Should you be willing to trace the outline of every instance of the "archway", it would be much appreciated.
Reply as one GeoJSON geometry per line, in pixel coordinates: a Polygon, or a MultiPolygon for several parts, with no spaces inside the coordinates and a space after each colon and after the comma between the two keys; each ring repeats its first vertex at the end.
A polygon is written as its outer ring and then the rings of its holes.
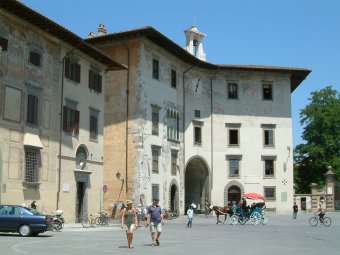
{"type": "Polygon", "coordinates": [[[224,189],[224,205],[232,204],[232,203],[234,200],[237,204],[239,202],[241,198],[244,194],[245,193],[243,185],[237,181],[233,180],[226,185],[224,189]]]}
{"type": "Polygon", "coordinates": [[[169,205],[170,211],[177,211],[177,212],[179,211],[178,198],[179,198],[178,193],[178,188],[176,184],[174,183],[173,182],[170,186],[170,207],[169,205]]]}
{"type": "Polygon", "coordinates": [[[209,173],[207,165],[203,158],[197,156],[191,159],[190,159],[187,165],[185,175],[185,213],[189,207],[191,203],[196,203],[198,212],[205,211],[205,201],[209,198],[210,194],[209,179],[209,173]]]}
{"type": "Polygon", "coordinates": [[[228,203],[233,204],[233,203],[238,204],[241,199],[241,191],[239,187],[235,186],[231,186],[228,190],[228,203]]]}

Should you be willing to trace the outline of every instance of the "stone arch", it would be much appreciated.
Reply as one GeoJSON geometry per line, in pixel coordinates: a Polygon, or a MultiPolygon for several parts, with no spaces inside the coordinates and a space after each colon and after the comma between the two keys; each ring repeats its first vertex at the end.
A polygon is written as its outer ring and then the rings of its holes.
{"type": "Polygon", "coordinates": [[[210,181],[210,173],[207,161],[202,157],[197,155],[190,158],[187,162],[185,169],[185,199],[184,210],[186,211],[189,207],[192,202],[198,205],[197,210],[200,212],[205,210],[205,201],[210,199],[211,184],[210,181]]]}
{"type": "Polygon", "coordinates": [[[173,179],[170,183],[168,191],[168,207],[171,211],[175,211],[179,212],[179,187],[178,183],[176,179],[173,179]]]}
{"type": "Polygon", "coordinates": [[[235,180],[234,180],[232,181],[231,181],[225,186],[224,191],[224,197],[223,195],[224,201],[224,205],[227,205],[228,203],[228,195],[230,188],[234,187],[234,186],[238,188],[240,191],[241,198],[245,193],[244,188],[242,184],[239,182],[235,180]]]}

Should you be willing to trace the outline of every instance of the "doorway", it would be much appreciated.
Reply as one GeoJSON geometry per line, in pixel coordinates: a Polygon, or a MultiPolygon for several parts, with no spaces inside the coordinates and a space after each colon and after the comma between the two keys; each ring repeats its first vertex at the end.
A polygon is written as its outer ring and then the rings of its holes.
{"type": "Polygon", "coordinates": [[[206,200],[210,200],[209,174],[207,165],[202,158],[197,156],[191,159],[187,165],[185,175],[185,213],[192,203],[197,204],[197,212],[200,213],[205,212],[206,209],[205,204],[206,200]]]}
{"type": "Polygon", "coordinates": [[[228,190],[228,204],[232,205],[233,203],[238,204],[241,199],[241,191],[239,187],[235,186],[231,186],[228,190]]]}
{"type": "Polygon", "coordinates": [[[301,203],[300,207],[302,211],[306,211],[306,197],[301,197],[301,203]]]}
{"type": "Polygon", "coordinates": [[[83,217],[86,212],[84,212],[83,207],[84,203],[85,187],[85,182],[77,182],[77,188],[76,201],[75,218],[77,223],[80,223],[83,217]]]}
{"type": "Polygon", "coordinates": [[[174,212],[177,211],[178,213],[178,189],[176,185],[177,184],[172,184],[170,190],[170,211],[174,212]]]}

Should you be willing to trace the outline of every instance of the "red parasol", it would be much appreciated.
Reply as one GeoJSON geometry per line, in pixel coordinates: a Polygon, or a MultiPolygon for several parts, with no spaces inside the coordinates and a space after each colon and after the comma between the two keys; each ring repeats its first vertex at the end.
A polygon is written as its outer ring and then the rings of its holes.
{"type": "Polygon", "coordinates": [[[257,193],[247,193],[242,197],[250,199],[254,199],[263,200],[264,202],[265,198],[265,197],[257,193]]]}

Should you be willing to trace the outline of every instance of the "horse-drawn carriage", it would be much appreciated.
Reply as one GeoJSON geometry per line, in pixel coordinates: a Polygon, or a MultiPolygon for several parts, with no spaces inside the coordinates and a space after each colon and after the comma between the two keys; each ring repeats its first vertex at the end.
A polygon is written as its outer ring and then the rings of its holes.
{"type": "Polygon", "coordinates": [[[243,225],[248,221],[255,225],[259,224],[259,223],[263,224],[267,224],[269,222],[269,218],[267,214],[265,212],[265,207],[266,207],[264,202],[258,202],[260,203],[255,203],[250,207],[242,208],[244,207],[239,207],[234,214],[230,216],[230,221],[232,225],[237,225],[235,224],[239,223],[243,225]]]}
{"type": "Polygon", "coordinates": [[[253,224],[256,225],[260,223],[262,224],[266,224],[269,222],[269,218],[265,211],[265,199],[262,195],[255,193],[246,193],[242,198],[242,202],[238,205],[220,207],[211,205],[210,203],[207,203],[207,207],[210,211],[214,211],[217,217],[217,224],[222,223],[219,219],[220,214],[225,216],[223,224],[226,220],[228,214],[230,217],[230,221],[232,225],[239,223],[242,225],[249,221],[253,224]],[[246,199],[249,199],[253,201],[253,204],[249,207],[246,202],[246,199]],[[257,201],[257,203],[254,202],[257,201]]]}

